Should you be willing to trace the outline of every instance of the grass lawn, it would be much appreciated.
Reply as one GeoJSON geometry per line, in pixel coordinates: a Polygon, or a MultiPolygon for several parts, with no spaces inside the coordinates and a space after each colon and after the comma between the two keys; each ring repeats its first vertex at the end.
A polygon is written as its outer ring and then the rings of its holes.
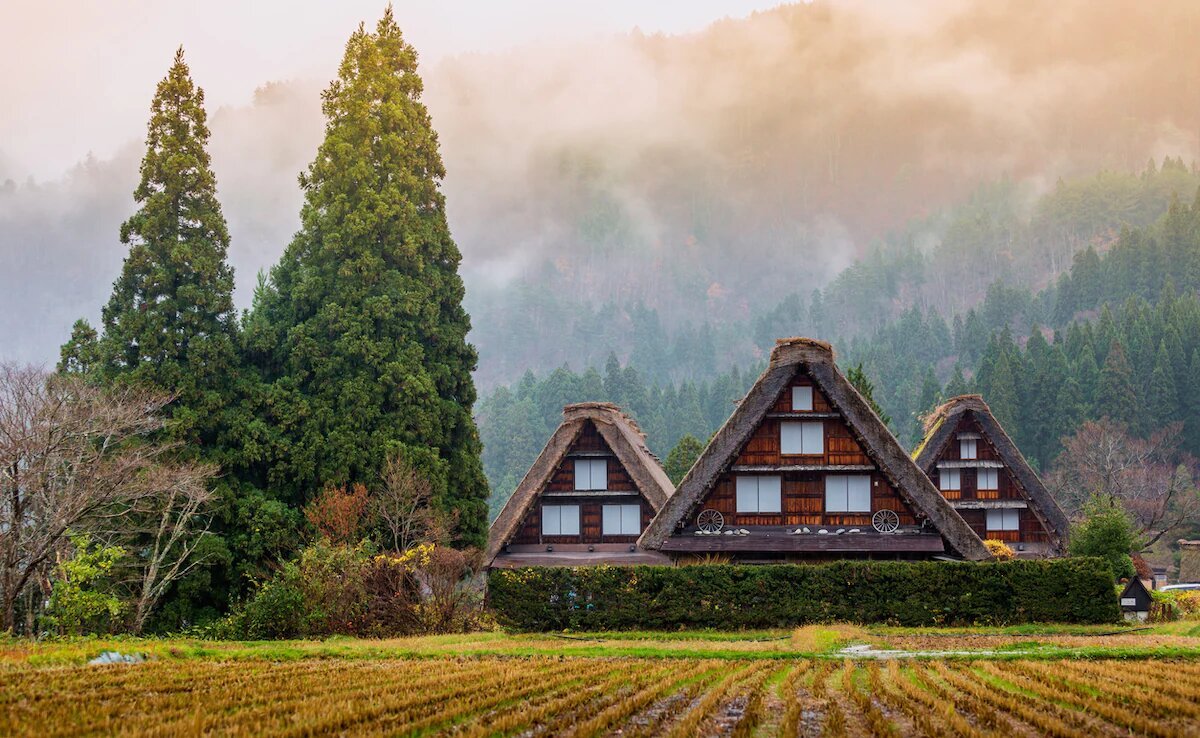
{"type": "Polygon", "coordinates": [[[309,658],[383,659],[458,656],[556,656],[749,659],[776,658],[841,658],[858,653],[843,650],[856,645],[870,647],[867,656],[879,651],[899,651],[903,657],[950,658],[1200,658],[1200,621],[1182,621],[1151,626],[1101,626],[1027,625],[992,628],[898,628],[877,626],[817,625],[790,630],[508,634],[501,631],[377,640],[335,637],[323,640],[273,641],[215,641],[181,638],[93,638],[46,641],[0,640],[0,664],[25,663],[33,665],[82,664],[104,651],[144,654],[156,660],[293,660],[309,658]]]}

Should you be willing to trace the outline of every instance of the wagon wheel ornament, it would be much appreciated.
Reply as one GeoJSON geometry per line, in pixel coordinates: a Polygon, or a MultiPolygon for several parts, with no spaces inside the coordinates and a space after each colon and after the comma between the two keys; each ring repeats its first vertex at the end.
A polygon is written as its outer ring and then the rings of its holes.
{"type": "Polygon", "coordinates": [[[888,509],[884,509],[876,512],[872,517],[872,524],[875,530],[882,533],[890,533],[896,531],[899,526],[899,517],[896,512],[888,509]]]}
{"type": "Polygon", "coordinates": [[[697,517],[697,525],[700,530],[709,533],[719,532],[723,528],[724,522],[723,515],[717,510],[708,508],[701,511],[697,517]]]}

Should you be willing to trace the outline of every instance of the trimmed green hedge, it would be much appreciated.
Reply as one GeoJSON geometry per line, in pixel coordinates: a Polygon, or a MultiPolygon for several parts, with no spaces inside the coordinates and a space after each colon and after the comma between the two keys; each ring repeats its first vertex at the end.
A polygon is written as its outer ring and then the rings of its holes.
{"type": "Polygon", "coordinates": [[[1108,564],[1094,557],[995,563],[847,561],[816,565],[722,565],[610,567],[546,567],[490,571],[488,601],[502,624],[522,631],[711,628],[721,629],[783,627],[819,622],[883,623],[906,626],[1005,624],[1033,622],[1110,623],[1121,619],[1108,564]]]}

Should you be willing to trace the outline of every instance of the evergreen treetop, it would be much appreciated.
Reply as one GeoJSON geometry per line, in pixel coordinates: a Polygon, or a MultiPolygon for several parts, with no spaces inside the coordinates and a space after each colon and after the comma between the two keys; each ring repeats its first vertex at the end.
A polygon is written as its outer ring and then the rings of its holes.
{"type": "MultiPolygon", "coordinates": [[[[226,259],[230,236],[216,194],[216,180],[206,148],[209,139],[203,91],[193,83],[181,46],[166,77],[159,82],[151,106],[144,156],[134,197],[140,207],[120,228],[120,241],[130,249],[103,312],[103,334],[92,354],[96,369],[105,377],[148,385],[176,395],[172,408],[177,436],[212,442],[218,416],[228,400],[230,377],[237,362],[235,338],[236,325],[233,298],[234,274],[226,259]]],[[[87,327],[78,323],[71,344],[86,347],[87,327]]]]}
{"type": "Polygon", "coordinates": [[[278,421],[288,426],[288,446],[273,465],[274,482],[295,498],[304,499],[327,484],[376,483],[386,456],[399,450],[430,479],[439,505],[458,514],[460,542],[482,544],[486,535],[487,484],[483,476],[478,435],[470,412],[476,396],[471,374],[478,357],[466,338],[471,323],[462,306],[464,287],[457,270],[461,256],[450,235],[439,184],[445,173],[430,117],[422,101],[416,51],[405,42],[389,6],[372,34],[360,26],[348,40],[338,76],[323,93],[326,135],[311,166],[299,177],[305,195],[300,229],[256,300],[248,344],[266,379],[272,383],[270,404],[281,409],[278,421]]]}

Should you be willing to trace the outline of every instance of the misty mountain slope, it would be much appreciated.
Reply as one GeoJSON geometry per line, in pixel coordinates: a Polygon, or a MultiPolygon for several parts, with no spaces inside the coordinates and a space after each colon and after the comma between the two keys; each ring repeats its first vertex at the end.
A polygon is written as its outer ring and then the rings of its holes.
{"type": "MultiPolygon", "coordinates": [[[[710,340],[716,370],[740,363],[757,348],[744,329],[797,293],[805,299],[861,258],[838,282],[874,285],[862,269],[896,271],[864,309],[861,291],[836,289],[825,313],[855,312],[838,331],[861,331],[917,302],[955,311],[977,302],[997,273],[1038,287],[1070,264],[1071,254],[1090,239],[1086,224],[1036,243],[1025,240],[1020,225],[1038,217],[1030,208],[1062,176],[1140,169],[1150,156],[1197,156],[1200,100],[1182,91],[1196,89],[1200,72],[1192,39],[1200,8],[1180,0],[1145,7],[1074,1],[997,7],[981,1],[931,3],[918,12],[819,3],[787,6],[683,36],[625,36],[570,46],[526,45],[501,54],[464,55],[425,70],[426,96],[445,153],[449,218],[461,251],[483,387],[513,380],[526,369],[600,364],[611,349],[630,359],[638,332],[673,342],[665,371],[700,358],[710,340]],[[957,228],[938,213],[983,184],[1007,179],[1012,189],[982,204],[983,227],[957,228]]],[[[2,341],[10,358],[51,360],[76,316],[95,315],[121,260],[115,226],[131,212],[136,145],[112,162],[95,162],[82,183],[0,190],[0,257],[21,266],[23,287],[5,295],[2,341]],[[30,335],[30,314],[44,327],[30,335]]],[[[256,271],[275,262],[296,227],[300,198],[295,176],[311,160],[320,137],[319,81],[269,84],[246,106],[217,110],[212,117],[213,163],[230,226],[240,305],[248,304],[256,271]]]]}

